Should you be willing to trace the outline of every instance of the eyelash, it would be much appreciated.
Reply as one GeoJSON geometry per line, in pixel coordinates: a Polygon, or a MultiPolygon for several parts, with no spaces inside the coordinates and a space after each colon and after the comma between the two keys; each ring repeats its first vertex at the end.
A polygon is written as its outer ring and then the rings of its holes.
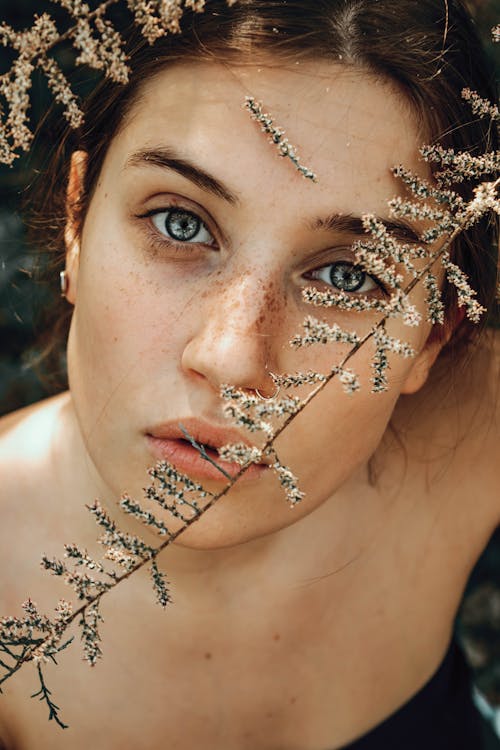
{"type": "Polygon", "coordinates": [[[201,246],[213,249],[218,247],[212,232],[209,229],[206,222],[201,219],[197,213],[189,209],[177,204],[173,204],[157,209],[153,209],[137,216],[138,219],[152,219],[145,224],[150,244],[154,250],[165,250],[165,248],[180,252],[184,252],[187,246],[201,246]],[[182,241],[165,235],[155,223],[154,218],[164,214],[167,216],[176,212],[194,218],[199,224],[197,235],[203,228],[211,237],[213,242],[195,242],[186,240],[182,241]]]}
{"type": "MultiPolygon", "coordinates": [[[[154,250],[162,250],[166,247],[182,253],[188,245],[207,247],[213,249],[218,247],[215,239],[205,223],[197,213],[178,204],[172,204],[165,207],[151,210],[137,217],[141,219],[153,219],[147,225],[148,238],[154,250]],[[166,237],[154,222],[154,218],[163,214],[168,215],[176,212],[195,219],[199,224],[197,234],[203,229],[211,236],[213,243],[203,242],[182,241],[166,237]]],[[[323,281],[326,285],[348,294],[363,294],[369,296],[380,292],[385,293],[385,287],[374,277],[369,275],[348,259],[336,261],[314,269],[308,273],[308,278],[322,281],[319,274],[329,268],[335,269],[343,266],[347,268],[347,273],[360,270],[365,278],[362,287],[369,279],[375,284],[375,288],[364,292],[357,290],[347,291],[331,282],[323,281]]]]}
{"type": "Polygon", "coordinates": [[[386,294],[386,289],[382,283],[375,277],[364,271],[360,266],[348,259],[341,259],[325,265],[308,272],[307,277],[314,280],[319,280],[339,292],[351,295],[356,295],[373,296],[381,293],[386,294]],[[341,275],[347,276],[355,274],[359,272],[362,277],[362,283],[358,289],[346,289],[334,283],[332,278],[329,283],[320,277],[320,273],[325,271],[331,268],[330,277],[334,274],[336,269],[341,275]],[[372,282],[374,286],[370,289],[362,291],[362,287],[366,285],[367,281],[372,282]],[[343,265],[344,271],[339,271],[343,265]]]}

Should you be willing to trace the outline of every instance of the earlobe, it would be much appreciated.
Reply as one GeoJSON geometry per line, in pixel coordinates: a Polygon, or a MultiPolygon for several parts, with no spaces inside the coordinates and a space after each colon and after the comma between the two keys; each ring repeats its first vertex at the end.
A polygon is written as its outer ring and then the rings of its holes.
{"type": "Polygon", "coordinates": [[[68,301],[74,305],[76,300],[76,296],[80,249],[81,229],[79,222],[79,205],[82,194],[87,163],[87,154],[83,151],[76,151],[72,154],[66,198],[66,223],[64,232],[66,251],[66,278],[67,288],[65,296],[68,301]]]}
{"type": "Polygon", "coordinates": [[[74,247],[71,251],[66,253],[65,284],[65,289],[62,293],[66,300],[73,305],[76,303],[78,276],[79,264],[79,248],[77,251],[74,247]]]}
{"type": "Polygon", "coordinates": [[[401,394],[408,395],[415,393],[423,387],[427,380],[431,369],[446,341],[437,338],[433,340],[428,340],[423,349],[415,358],[401,390],[401,394]]]}

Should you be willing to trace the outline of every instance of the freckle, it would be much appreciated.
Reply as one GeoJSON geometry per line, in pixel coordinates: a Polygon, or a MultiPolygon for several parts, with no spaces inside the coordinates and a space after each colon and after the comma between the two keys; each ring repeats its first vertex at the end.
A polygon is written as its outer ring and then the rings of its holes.
{"type": "Polygon", "coordinates": [[[275,633],[277,634],[274,634],[273,639],[275,641],[279,641],[281,637],[279,633],[275,633]]]}
{"type": "Polygon", "coordinates": [[[295,704],[297,699],[295,698],[297,697],[292,697],[290,700],[290,704],[295,704]]]}
{"type": "Polygon", "coordinates": [[[212,658],[212,654],[211,652],[207,652],[204,654],[204,658],[207,660],[213,659],[212,658]]]}
{"type": "Polygon", "coordinates": [[[118,341],[118,337],[115,336],[113,339],[115,343],[116,342],[118,341]]]}
{"type": "Polygon", "coordinates": [[[266,718],[271,719],[273,717],[273,713],[271,712],[267,712],[266,714],[266,718]]]}

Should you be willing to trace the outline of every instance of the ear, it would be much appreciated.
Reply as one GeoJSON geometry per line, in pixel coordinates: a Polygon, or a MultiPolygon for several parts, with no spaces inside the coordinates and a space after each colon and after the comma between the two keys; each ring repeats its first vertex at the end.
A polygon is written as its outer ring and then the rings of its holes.
{"type": "Polygon", "coordinates": [[[465,317],[465,311],[463,307],[456,307],[452,312],[448,314],[448,319],[441,325],[435,324],[433,327],[421,352],[414,358],[412,367],[405,380],[402,388],[401,393],[407,395],[415,393],[424,385],[428,378],[431,369],[441,351],[448,343],[456,330],[463,321],[465,317]]]}
{"type": "Polygon", "coordinates": [[[407,395],[415,393],[423,387],[427,380],[431,369],[439,354],[449,337],[436,337],[430,336],[421,352],[414,358],[411,368],[403,384],[401,393],[407,395]]]}
{"type": "Polygon", "coordinates": [[[76,300],[76,296],[80,251],[81,229],[78,219],[79,215],[78,207],[83,191],[84,180],[87,164],[87,154],[83,151],[76,151],[72,154],[66,198],[66,222],[64,235],[66,250],[66,271],[68,283],[68,287],[65,297],[73,306],[76,300]]]}

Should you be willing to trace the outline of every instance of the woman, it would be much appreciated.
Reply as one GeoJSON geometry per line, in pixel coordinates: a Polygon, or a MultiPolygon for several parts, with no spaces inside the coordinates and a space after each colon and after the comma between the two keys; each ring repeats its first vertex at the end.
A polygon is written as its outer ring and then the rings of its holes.
{"type": "MultiPolygon", "coordinates": [[[[350,347],[343,344],[292,350],[288,343],[311,311],[301,292],[308,286],[376,299],[387,293],[380,281],[355,265],[352,243],[364,237],[360,217],[371,212],[390,222],[387,200],[405,191],[390,169],[399,163],[426,179],[432,174],[417,150],[424,141],[480,151],[491,146],[488,123],[475,119],[460,94],[465,84],[489,97],[488,74],[471,24],[461,4],[428,0],[240,2],[230,7],[213,1],[201,15],[185,14],[183,35],[134,49],[128,87],[105,83],[88,104],[84,129],[75,138],[64,184],[57,164],[42,208],[48,228],[42,242],[65,241],[64,302],[72,312],[67,352],[69,391],[2,419],[2,611],[14,614],[29,595],[47,612],[60,593],[56,582],[36,567],[41,553],[60,557],[62,542],[75,542],[97,557],[96,528],[85,506],[97,496],[124,529],[154,542],[157,537],[114,507],[121,492],[140,498],[148,467],[163,457],[216,493],[226,480],[187,443],[181,424],[197,442],[214,447],[248,437],[224,416],[218,389],[225,382],[267,399],[276,392],[270,373],[330,369],[350,347]],[[280,160],[243,105],[248,95],[262,101],[317,177],[317,185],[301,177],[287,159],[280,160]],[[66,211],[62,222],[55,212],[62,185],[66,211]]],[[[498,489],[497,344],[492,332],[476,343],[450,289],[446,295],[446,320],[434,330],[426,320],[426,291],[417,284],[410,297],[425,321],[411,329],[395,318],[390,334],[409,342],[417,354],[413,358],[391,357],[387,393],[370,393],[372,347],[362,346],[349,363],[359,376],[362,390],[349,396],[334,379],[276,441],[277,453],[298,477],[304,498],[291,512],[265,459],[251,470],[157,560],[168,576],[175,602],[164,614],[152,603],[146,574],[140,571],[102,600],[104,659],[91,671],[73,646],[46,675],[70,729],[63,732],[25,699],[33,687],[33,671],[25,667],[5,685],[0,705],[2,740],[6,748],[253,748],[478,748],[485,745],[463,658],[452,638],[453,623],[468,575],[500,520],[498,489]]],[[[482,304],[491,307],[496,267],[484,249],[491,240],[491,228],[481,224],[455,244],[454,257],[467,272],[482,304]]],[[[374,314],[324,309],[322,318],[365,334],[374,314]]],[[[392,227],[407,242],[426,227],[422,221],[392,227]]]]}

